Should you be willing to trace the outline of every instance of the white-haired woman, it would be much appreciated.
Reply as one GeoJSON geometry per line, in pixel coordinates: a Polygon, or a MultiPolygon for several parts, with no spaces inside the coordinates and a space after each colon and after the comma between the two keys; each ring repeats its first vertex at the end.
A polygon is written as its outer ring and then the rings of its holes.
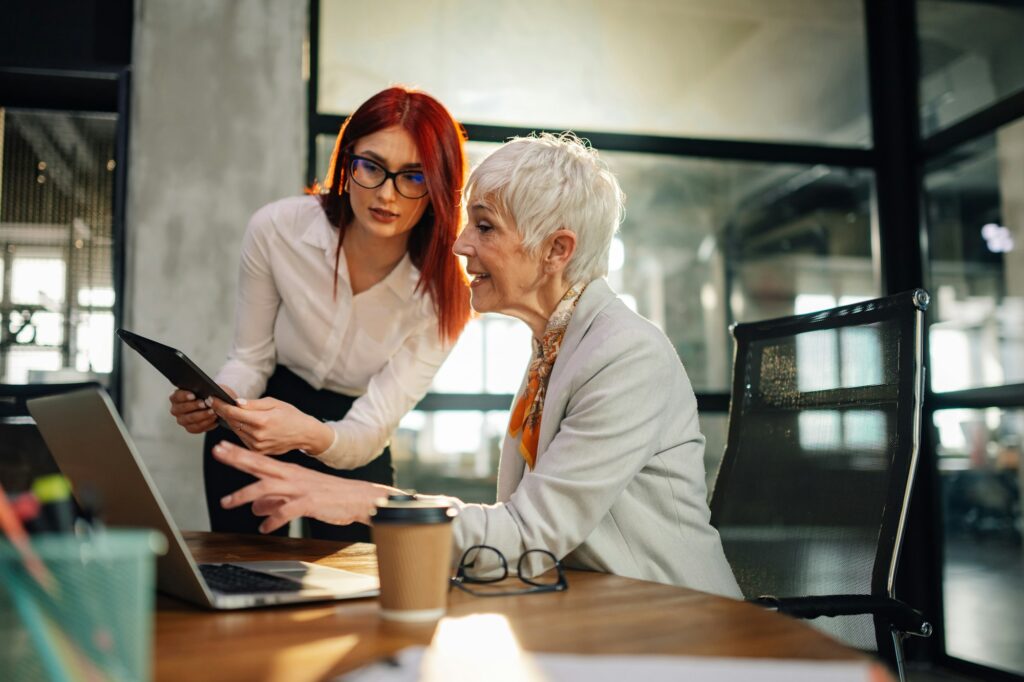
{"type": "MultiPolygon", "coordinates": [[[[513,407],[499,465],[498,502],[492,506],[451,501],[461,509],[454,523],[456,554],[476,544],[495,548],[514,566],[521,555],[531,549],[547,549],[567,565],[689,587],[733,597],[741,597],[715,529],[710,526],[703,467],[704,438],[699,431],[695,397],[675,350],[661,331],[625,306],[605,282],[610,244],[620,222],[623,196],[616,179],[594,151],[571,135],[544,135],[513,140],[492,153],[473,173],[467,186],[469,223],[456,242],[454,252],[466,258],[473,308],[479,312],[500,312],[523,320],[533,332],[534,354],[513,407]]],[[[225,444],[214,451],[217,458],[262,479],[224,499],[227,508],[252,503],[255,514],[267,516],[262,529],[268,532],[303,514],[333,523],[368,522],[376,499],[396,490],[371,483],[333,479],[225,444]]]]}

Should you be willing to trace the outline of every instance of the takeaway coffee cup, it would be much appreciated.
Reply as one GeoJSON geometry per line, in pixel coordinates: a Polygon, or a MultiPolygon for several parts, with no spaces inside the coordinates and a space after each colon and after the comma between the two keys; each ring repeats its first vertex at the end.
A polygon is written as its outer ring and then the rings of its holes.
{"type": "Polygon", "coordinates": [[[452,537],[451,522],[458,511],[446,502],[436,500],[419,499],[411,495],[393,495],[378,500],[371,533],[376,546],[381,588],[380,598],[382,618],[407,622],[425,622],[437,620],[445,614],[451,565],[452,537]]]}

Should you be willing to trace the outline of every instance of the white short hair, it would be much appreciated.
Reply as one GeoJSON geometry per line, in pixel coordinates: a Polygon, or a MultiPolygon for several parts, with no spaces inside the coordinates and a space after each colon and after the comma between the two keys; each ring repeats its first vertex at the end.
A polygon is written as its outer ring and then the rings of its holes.
{"type": "Polygon", "coordinates": [[[572,132],[555,135],[549,133],[512,139],[487,157],[472,173],[466,187],[466,195],[493,202],[497,210],[513,220],[528,252],[535,252],[549,235],[559,229],[568,229],[577,235],[576,250],[565,271],[566,280],[573,283],[588,282],[607,274],[610,245],[622,219],[624,197],[617,180],[595,149],[572,132]]]}

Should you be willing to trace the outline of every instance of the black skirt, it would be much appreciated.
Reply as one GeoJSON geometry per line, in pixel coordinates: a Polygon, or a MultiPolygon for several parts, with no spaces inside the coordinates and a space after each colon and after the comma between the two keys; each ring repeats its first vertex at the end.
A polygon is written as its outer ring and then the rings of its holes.
{"type": "MultiPolygon", "coordinates": [[[[230,430],[219,425],[206,434],[204,442],[204,479],[207,505],[212,530],[217,532],[256,533],[264,518],[253,515],[249,506],[229,510],[221,508],[220,501],[222,497],[254,482],[255,477],[219,462],[212,455],[213,445],[225,440],[244,447],[244,443],[230,430]]],[[[263,397],[271,397],[289,403],[308,415],[324,420],[335,421],[345,417],[356,398],[322,389],[315,389],[287,368],[278,365],[269,380],[263,397]]],[[[390,448],[385,448],[382,454],[365,466],[352,470],[338,470],[296,450],[277,457],[283,461],[295,463],[310,469],[338,477],[394,485],[394,470],[392,466],[390,448]]],[[[363,524],[340,526],[306,518],[307,535],[316,538],[350,542],[370,540],[369,527],[363,524]]],[[[272,534],[283,536],[287,534],[287,525],[272,534]]]]}

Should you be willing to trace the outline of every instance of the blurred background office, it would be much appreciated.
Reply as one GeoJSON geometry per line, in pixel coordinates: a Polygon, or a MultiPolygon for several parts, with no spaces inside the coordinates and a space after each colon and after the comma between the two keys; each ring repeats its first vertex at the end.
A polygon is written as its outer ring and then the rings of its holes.
{"type": "MultiPolygon", "coordinates": [[[[724,445],[732,353],[728,324],[815,310],[919,286],[930,289],[928,382],[923,448],[898,593],[936,621],[939,633],[910,654],[978,678],[1024,679],[1024,557],[1020,498],[1024,417],[1024,4],[1008,0],[524,0],[516,2],[289,0],[8,0],[0,10],[0,399],[11,406],[21,386],[97,379],[109,388],[177,521],[185,528],[204,528],[199,439],[186,435],[167,414],[168,385],[153,369],[113,342],[120,325],[179,347],[212,373],[224,359],[232,329],[237,257],[246,220],[257,207],[322,177],[343,115],[393,81],[420,86],[440,98],[467,127],[474,162],[511,135],[574,129],[603,151],[628,194],[626,218],[613,249],[610,282],[637,310],[663,328],[676,347],[698,392],[710,486],[724,445]]],[[[401,486],[492,502],[496,460],[510,401],[525,368],[529,331],[512,319],[486,315],[472,322],[422,404],[404,419],[392,445],[401,486]]],[[[0,475],[26,475],[31,426],[13,410],[0,427],[0,475]]],[[[871,426],[824,413],[833,438],[819,447],[871,447],[871,426]]]]}

